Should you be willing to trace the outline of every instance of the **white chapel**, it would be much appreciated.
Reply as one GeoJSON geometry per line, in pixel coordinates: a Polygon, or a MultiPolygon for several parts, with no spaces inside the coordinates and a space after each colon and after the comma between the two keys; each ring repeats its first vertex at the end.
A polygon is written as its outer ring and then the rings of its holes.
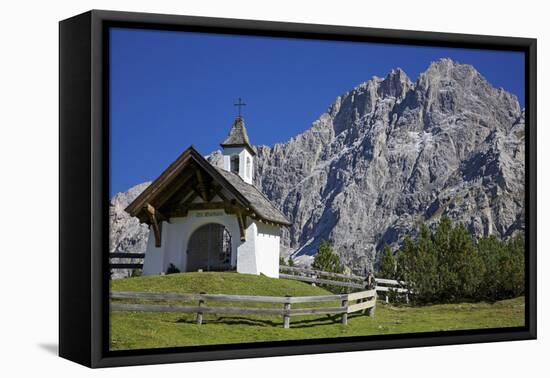
{"type": "Polygon", "coordinates": [[[223,151],[223,169],[213,166],[191,145],[140,195],[124,210],[150,226],[150,232],[144,262],[143,275],[163,274],[172,265],[182,272],[234,270],[240,273],[264,274],[270,277],[278,277],[279,271],[280,241],[281,227],[290,226],[290,221],[253,185],[255,152],[250,144],[243,118],[240,114],[236,118],[226,139],[221,144],[223,151]]]}

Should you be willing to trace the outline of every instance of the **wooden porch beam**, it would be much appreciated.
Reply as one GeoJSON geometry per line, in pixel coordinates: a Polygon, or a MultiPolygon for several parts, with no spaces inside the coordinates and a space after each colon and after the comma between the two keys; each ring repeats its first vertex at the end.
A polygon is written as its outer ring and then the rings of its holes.
{"type": "Polygon", "coordinates": [[[162,221],[168,221],[168,218],[165,216],[160,212],[153,206],[150,204],[148,203],[146,204],[147,212],[150,214],[155,216],[157,220],[162,221]]]}
{"type": "Polygon", "coordinates": [[[241,242],[247,241],[246,240],[246,215],[240,212],[238,212],[237,215],[239,227],[240,237],[241,242]]]}
{"type": "Polygon", "coordinates": [[[193,188],[194,183],[194,179],[188,179],[184,185],[178,190],[178,192],[173,194],[168,201],[165,202],[159,209],[163,208],[163,212],[168,213],[168,210],[177,207],[180,203],[184,202],[183,199],[187,200],[190,196],[192,197],[196,197],[196,193],[193,188]]]}
{"type": "Polygon", "coordinates": [[[190,203],[183,203],[173,210],[170,214],[171,218],[175,216],[174,214],[178,214],[178,216],[182,216],[181,213],[186,215],[188,211],[193,210],[214,210],[218,209],[223,210],[229,214],[236,214],[240,209],[236,207],[231,205],[227,202],[216,201],[216,202],[190,203]]]}
{"type": "Polygon", "coordinates": [[[225,207],[225,203],[223,202],[210,202],[206,203],[191,203],[186,207],[190,210],[207,210],[220,209],[224,209],[225,207]]]}
{"type": "Polygon", "coordinates": [[[148,202],[145,207],[146,212],[149,216],[150,224],[153,229],[155,240],[155,245],[157,248],[161,247],[161,243],[162,223],[163,220],[167,221],[167,218],[165,217],[159,212],[151,205],[148,202]]]}
{"type": "Polygon", "coordinates": [[[224,202],[229,203],[229,200],[225,194],[223,194],[223,190],[221,190],[216,193],[224,202]]]}
{"type": "Polygon", "coordinates": [[[224,201],[226,200],[225,196],[221,193],[222,189],[223,188],[219,185],[214,185],[212,189],[211,196],[210,200],[213,200],[216,196],[217,195],[224,201]]]}
{"type": "Polygon", "coordinates": [[[157,198],[153,199],[150,203],[154,205],[157,209],[163,206],[176,192],[181,191],[189,184],[190,180],[193,176],[193,172],[189,172],[176,179],[171,183],[169,187],[165,188],[162,192],[157,195],[157,198]]]}
{"type": "Polygon", "coordinates": [[[209,202],[210,198],[209,198],[207,189],[205,181],[201,171],[198,167],[196,170],[196,174],[198,183],[197,188],[201,197],[205,202],[209,202]]]}

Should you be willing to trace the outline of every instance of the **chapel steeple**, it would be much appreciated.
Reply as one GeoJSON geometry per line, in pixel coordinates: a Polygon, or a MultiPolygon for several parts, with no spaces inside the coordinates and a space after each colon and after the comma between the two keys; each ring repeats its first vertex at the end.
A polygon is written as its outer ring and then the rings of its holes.
{"type": "Polygon", "coordinates": [[[223,149],[224,161],[224,169],[239,175],[246,183],[253,184],[253,159],[255,155],[255,152],[250,143],[245,125],[244,119],[241,114],[241,107],[245,105],[239,97],[238,103],[234,105],[239,107],[238,115],[235,119],[228,135],[224,141],[220,144],[223,149]]]}

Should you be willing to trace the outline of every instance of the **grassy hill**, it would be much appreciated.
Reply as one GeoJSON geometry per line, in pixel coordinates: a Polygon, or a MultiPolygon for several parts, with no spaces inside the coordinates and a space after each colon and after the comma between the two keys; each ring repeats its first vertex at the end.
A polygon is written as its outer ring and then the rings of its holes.
{"type": "MultiPolygon", "coordinates": [[[[379,300],[374,318],[359,314],[350,314],[347,326],[340,325],[337,318],[323,315],[292,317],[290,330],[282,328],[282,318],[277,316],[225,315],[205,314],[203,325],[195,325],[195,314],[131,312],[114,311],[111,315],[111,349],[116,350],[182,346],[322,338],[452,330],[520,326],[524,324],[524,297],[493,303],[471,303],[434,305],[417,307],[386,305],[379,300]]],[[[320,295],[330,294],[325,290],[302,282],[233,273],[220,273],[204,272],[130,278],[111,281],[112,291],[168,292],[191,293],[202,292],[228,294],[285,296],[320,295]]],[[[244,304],[223,302],[223,306],[239,306],[244,304]]],[[[214,306],[222,303],[209,303],[214,306]]],[[[247,302],[246,306],[255,305],[247,302]]],[[[306,306],[313,307],[313,303],[306,306]]]]}
{"type": "Polygon", "coordinates": [[[165,292],[186,293],[195,293],[204,292],[212,294],[268,295],[275,296],[326,295],[331,293],[323,289],[298,281],[271,278],[261,275],[240,274],[233,272],[194,272],[192,273],[181,273],[162,276],[147,276],[130,278],[111,281],[111,290],[116,291],[165,292]]]}

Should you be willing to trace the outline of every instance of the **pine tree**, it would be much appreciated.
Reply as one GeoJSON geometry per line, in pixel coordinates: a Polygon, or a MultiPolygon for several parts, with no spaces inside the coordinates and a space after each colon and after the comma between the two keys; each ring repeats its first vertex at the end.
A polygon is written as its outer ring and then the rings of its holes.
{"type": "Polygon", "coordinates": [[[480,286],[484,273],[485,268],[479,256],[478,251],[471,236],[463,224],[458,224],[452,229],[450,244],[452,258],[450,259],[451,269],[455,274],[456,281],[453,286],[452,299],[456,300],[476,298],[480,290],[480,286]]]}
{"type": "Polygon", "coordinates": [[[450,246],[450,241],[452,229],[452,223],[448,217],[443,216],[440,221],[433,236],[434,246],[434,250],[436,254],[437,266],[437,271],[436,286],[442,297],[446,297],[448,298],[454,284],[457,281],[456,274],[452,269],[452,254],[450,246]]]}
{"type": "Polygon", "coordinates": [[[383,252],[380,258],[380,266],[378,274],[379,278],[396,279],[397,261],[392,252],[389,246],[386,245],[383,250],[383,252]]]}
{"type": "Polygon", "coordinates": [[[328,242],[323,240],[320,244],[319,249],[314,259],[312,266],[314,269],[328,272],[339,273],[343,273],[343,267],[341,263],[338,255],[334,252],[332,248],[328,242]]]}
{"type": "Polygon", "coordinates": [[[408,235],[404,240],[402,248],[397,252],[397,265],[396,278],[406,282],[410,289],[418,291],[417,283],[418,269],[418,258],[416,244],[408,235]]]}
{"type": "Polygon", "coordinates": [[[439,264],[438,257],[435,251],[434,246],[432,233],[426,225],[422,225],[416,242],[417,266],[417,272],[415,280],[419,291],[424,292],[425,301],[432,301],[437,297],[438,291],[438,283],[439,277],[438,272],[439,264]]]}
{"type": "Polygon", "coordinates": [[[499,297],[499,293],[502,289],[500,282],[502,280],[501,275],[502,275],[500,263],[505,252],[504,251],[505,245],[493,235],[479,239],[477,245],[478,253],[483,264],[484,268],[484,272],[482,281],[483,283],[480,289],[480,296],[488,300],[494,300],[499,297]]]}
{"type": "Polygon", "coordinates": [[[292,267],[295,266],[295,263],[292,257],[293,256],[289,256],[288,261],[288,266],[292,267]]]}
{"type": "Polygon", "coordinates": [[[525,255],[526,247],[524,233],[520,233],[515,236],[506,242],[505,251],[506,253],[503,259],[502,270],[504,273],[502,278],[503,284],[503,290],[507,295],[507,297],[515,297],[520,295],[524,295],[525,289],[525,255]]]}
{"type": "MultiPolygon", "coordinates": [[[[464,300],[499,300],[523,295],[525,290],[525,240],[522,232],[507,241],[503,241],[493,236],[482,238],[476,241],[463,224],[453,224],[447,217],[443,217],[434,232],[422,225],[415,239],[406,237],[402,246],[396,255],[396,279],[405,281],[414,292],[414,300],[418,302],[454,302],[464,300]]],[[[389,265],[385,250],[381,258],[381,267],[389,265]]]]}

